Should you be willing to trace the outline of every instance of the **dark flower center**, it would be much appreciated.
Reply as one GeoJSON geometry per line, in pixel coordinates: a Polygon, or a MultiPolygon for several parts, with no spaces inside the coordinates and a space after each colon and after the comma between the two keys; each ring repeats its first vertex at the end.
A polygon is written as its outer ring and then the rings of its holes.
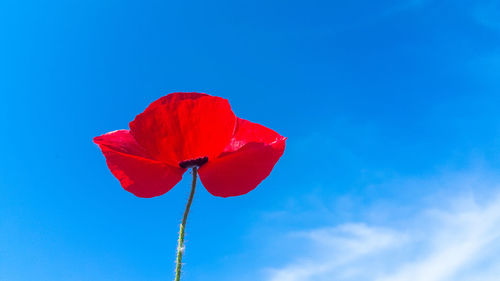
{"type": "Polygon", "coordinates": [[[199,158],[182,161],[178,165],[182,168],[188,168],[195,167],[195,166],[199,167],[206,163],[208,161],[208,157],[206,156],[204,157],[199,157],[199,158]]]}

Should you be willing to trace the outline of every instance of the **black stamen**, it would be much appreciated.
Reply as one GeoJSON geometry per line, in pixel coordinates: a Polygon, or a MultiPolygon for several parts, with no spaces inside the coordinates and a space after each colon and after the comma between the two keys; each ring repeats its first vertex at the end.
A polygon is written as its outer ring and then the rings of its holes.
{"type": "Polygon", "coordinates": [[[204,157],[202,157],[194,159],[182,161],[179,164],[180,167],[183,168],[199,167],[206,163],[208,161],[208,157],[206,156],[204,157]]]}

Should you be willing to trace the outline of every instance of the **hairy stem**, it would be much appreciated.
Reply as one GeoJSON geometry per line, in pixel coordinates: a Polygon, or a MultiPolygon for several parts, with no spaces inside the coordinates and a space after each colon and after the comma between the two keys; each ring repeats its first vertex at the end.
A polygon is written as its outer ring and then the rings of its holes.
{"type": "Polygon", "coordinates": [[[197,167],[193,167],[192,171],[193,177],[191,188],[191,190],[180,227],[178,243],[177,252],[176,266],[176,270],[175,281],[180,281],[182,262],[182,258],[184,251],[184,241],[185,227],[193,198],[194,196],[197,178],[197,167]]]}

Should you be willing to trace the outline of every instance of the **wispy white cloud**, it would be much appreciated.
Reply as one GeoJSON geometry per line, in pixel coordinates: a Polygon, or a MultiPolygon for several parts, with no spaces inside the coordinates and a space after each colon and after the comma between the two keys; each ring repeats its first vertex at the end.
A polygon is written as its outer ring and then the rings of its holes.
{"type": "MultiPolygon", "coordinates": [[[[425,255],[417,258],[412,257],[400,264],[395,272],[387,274],[376,280],[385,281],[413,281],[422,280],[433,281],[456,280],[470,280],[471,276],[464,276],[466,268],[475,266],[486,258],[494,258],[500,261],[500,255],[491,257],[490,248],[497,247],[500,242],[500,197],[484,205],[480,205],[476,202],[469,202],[456,209],[447,211],[440,210],[432,212],[428,216],[433,223],[429,229],[424,232],[425,236],[413,240],[414,243],[419,243],[427,249],[425,255]]],[[[427,226],[423,223],[422,228],[427,226]]]]}
{"type": "MultiPolygon", "coordinates": [[[[287,264],[276,268],[266,269],[268,281],[327,281],[343,280],[410,281],[469,281],[474,280],[489,281],[497,280],[500,273],[500,212],[500,192],[488,198],[471,193],[453,198],[436,201],[433,207],[424,209],[401,223],[388,223],[381,226],[364,223],[348,223],[335,226],[329,226],[292,233],[293,245],[305,245],[304,250],[287,264]]],[[[491,186],[470,186],[479,190],[500,190],[488,180],[478,184],[491,186]]],[[[458,190],[468,189],[459,185],[472,184],[468,182],[453,181],[458,190]]]]}
{"type": "Polygon", "coordinates": [[[274,281],[318,280],[325,280],[341,268],[345,269],[341,274],[346,275],[350,275],[354,274],[353,269],[348,267],[361,258],[381,251],[401,242],[403,240],[400,234],[388,229],[369,227],[364,224],[359,223],[357,224],[346,224],[330,228],[324,228],[303,232],[294,233],[294,235],[306,240],[315,254],[315,257],[303,259],[280,269],[273,269],[269,270],[270,274],[269,280],[274,281]]]}

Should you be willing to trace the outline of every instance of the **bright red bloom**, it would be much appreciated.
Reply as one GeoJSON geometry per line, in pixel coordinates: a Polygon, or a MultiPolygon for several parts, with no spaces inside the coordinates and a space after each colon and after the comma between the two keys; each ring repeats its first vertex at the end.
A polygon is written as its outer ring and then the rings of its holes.
{"type": "Polygon", "coordinates": [[[99,145],[106,159],[109,169],[120,182],[123,188],[139,197],[155,197],[167,192],[181,180],[183,174],[189,167],[199,166],[200,179],[208,191],[215,196],[225,197],[242,195],[252,190],[269,175],[274,166],[284,152],[286,138],[268,128],[237,117],[233,113],[227,100],[222,98],[200,93],[172,93],[157,100],[150,105],[129,124],[131,130],[118,130],[94,138],[94,142],[99,145]]]}

